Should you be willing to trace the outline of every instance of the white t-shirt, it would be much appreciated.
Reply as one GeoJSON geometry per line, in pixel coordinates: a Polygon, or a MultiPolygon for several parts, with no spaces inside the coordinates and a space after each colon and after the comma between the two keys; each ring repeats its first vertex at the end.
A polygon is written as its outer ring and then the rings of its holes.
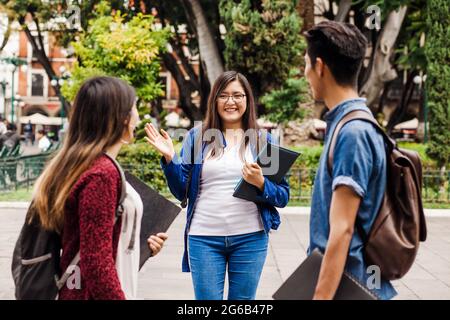
{"type": "Polygon", "coordinates": [[[122,220],[121,233],[119,239],[116,260],[116,268],[123,292],[124,292],[126,299],[130,300],[137,299],[139,265],[140,257],[140,233],[143,210],[143,204],[140,196],[131,185],[127,181],[126,186],[127,194],[123,203],[124,211],[122,215],[122,220]]]}
{"type": "Polygon", "coordinates": [[[6,133],[7,132],[7,128],[5,124],[4,124],[2,120],[0,123],[0,135],[2,135],[6,133]]]}
{"type": "Polygon", "coordinates": [[[51,145],[50,140],[46,137],[48,136],[43,136],[39,141],[38,145],[39,149],[43,150],[41,151],[46,151],[50,146],[51,145]]]}
{"type": "MultiPolygon", "coordinates": [[[[234,188],[242,177],[242,169],[244,164],[239,157],[239,145],[225,147],[222,157],[208,158],[204,161],[200,181],[200,188],[192,220],[189,231],[189,235],[220,236],[229,236],[250,233],[264,230],[261,217],[256,204],[253,202],[238,198],[233,196],[234,188]]],[[[254,161],[249,147],[247,147],[245,158],[249,163],[254,161]]]]}

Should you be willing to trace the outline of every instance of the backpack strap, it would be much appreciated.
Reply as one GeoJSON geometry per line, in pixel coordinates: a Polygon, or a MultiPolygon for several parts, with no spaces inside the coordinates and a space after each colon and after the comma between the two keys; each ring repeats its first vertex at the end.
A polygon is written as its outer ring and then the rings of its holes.
{"type": "Polygon", "coordinates": [[[124,210],[123,205],[123,201],[125,200],[127,192],[126,187],[126,180],[124,172],[122,168],[118,162],[113,158],[106,153],[104,153],[113,163],[118,171],[121,179],[121,189],[120,198],[119,198],[117,207],[116,212],[116,222],[118,217],[119,219],[124,210]]]}
{"type": "MultiPolygon", "coordinates": [[[[338,135],[343,126],[349,122],[355,120],[361,120],[369,122],[373,124],[379,133],[381,133],[386,144],[390,151],[391,150],[396,147],[395,141],[388,136],[379,125],[373,116],[369,113],[365,111],[361,110],[356,110],[350,112],[343,117],[336,126],[333,132],[331,139],[330,146],[328,150],[327,163],[327,168],[331,178],[332,174],[334,154],[334,150],[336,145],[338,135]]],[[[364,244],[368,243],[367,242],[368,236],[362,226],[362,222],[360,221],[359,216],[356,216],[355,226],[364,244]]]]}
{"type": "Polygon", "coordinates": [[[362,110],[356,110],[350,112],[341,119],[334,130],[331,140],[327,158],[328,170],[331,176],[333,166],[334,152],[337,140],[338,135],[343,126],[349,122],[355,120],[361,120],[369,122],[373,124],[377,130],[382,135],[385,142],[390,149],[396,148],[396,142],[388,136],[380,126],[373,116],[367,112],[362,110]]]}
{"type": "MultiPolygon", "coordinates": [[[[126,197],[126,181],[125,176],[123,170],[120,165],[115,159],[108,155],[108,154],[104,153],[113,163],[119,172],[121,180],[121,193],[116,210],[115,217],[114,226],[121,216],[124,210],[123,203],[126,197]]],[[[80,252],[79,250],[75,256],[69,264],[65,271],[59,279],[57,278],[55,279],[58,290],[62,288],[72,273],[74,267],[79,263],[80,259],[80,252]]]]}

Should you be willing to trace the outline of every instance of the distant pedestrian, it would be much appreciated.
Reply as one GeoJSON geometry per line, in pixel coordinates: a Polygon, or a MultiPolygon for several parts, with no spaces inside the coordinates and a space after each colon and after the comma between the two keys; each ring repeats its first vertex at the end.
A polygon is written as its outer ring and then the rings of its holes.
{"type": "Polygon", "coordinates": [[[7,127],[2,117],[0,117],[0,136],[6,133],[7,131],[7,127]]]}
{"type": "Polygon", "coordinates": [[[24,133],[25,137],[26,145],[34,145],[34,140],[33,127],[31,123],[31,121],[27,121],[29,122],[24,126],[24,133]]]}
{"type": "Polygon", "coordinates": [[[37,133],[38,146],[42,153],[43,152],[44,152],[48,150],[48,149],[51,145],[51,143],[47,136],[45,131],[43,129],[39,129],[37,133]]]}
{"type": "Polygon", "coordinates": [[[17,129],[16,125],[12,123],[8,123],[6,133],[0,136],[0,147],[4,146],[10,151],[14,150],[20,143],[20,137],[18,133],[17,134],[17,129]]]}

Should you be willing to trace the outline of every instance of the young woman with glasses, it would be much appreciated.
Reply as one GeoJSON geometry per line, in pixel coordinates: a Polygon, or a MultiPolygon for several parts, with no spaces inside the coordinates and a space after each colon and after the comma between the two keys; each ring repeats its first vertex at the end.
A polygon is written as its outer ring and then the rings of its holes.
{"type": "Polygon", "coordinates": [[[264,177],[260,166],[254,162],[258,153],[272,137],[258,128],[254,96],[247,80],[240,72],[228,71],[219,76],[214,84],[209,97],[206,118],[201,126],[197,126],[190,130],[184,140],[180,156],[175,153],[171,138],[163,129],[160,134],[150,123],[146,128],[148,142],[163,155],[161,162],[171,193],[180,200],[188,198],[187,219],[185,231],[185,252],[183,258],[183,271],[191,272],[196,299],[203,300],[211,299],[218,300],[223,299],[225,276],[228,270],[228,299],[233,300],[243,299],[250,300],[255,298],[256,291],[267,253],[269,230],[278,228],[280,222],[279,215],[275,207],[285,207],[289,198],[289,186],[284,178],[278,185],[264,177]],[[234,188],[241,178],[258,188],[260,201],[253,202],[233,197],[234,188]]]}

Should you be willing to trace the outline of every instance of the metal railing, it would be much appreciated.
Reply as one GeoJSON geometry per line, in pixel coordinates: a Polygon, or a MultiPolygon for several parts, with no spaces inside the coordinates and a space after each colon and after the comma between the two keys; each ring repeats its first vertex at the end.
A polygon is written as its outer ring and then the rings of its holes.
{"type": "MultiPolygon", "coordinates": [[[[31,188],[33,184],[42,171],[46,162],[50,157],[51,153],[46,153],[41,155],[25,156],[9,159],[0,159],[0,190],[5,191],[7,190],[12,191],[21,188],[31,188]]],[[[432,203],[450,203],[450,171],[446,171],[442,174],[439,170],[424,170],[423,175],[423,181],[422,194],[423,202],[432,203]]],[[[314,181],[316,170],[307,168],[294,168],[286,175],[290,186],[290,201],[302,201],[306,202],[311,200],[314,181]]],[[[123,165],[124,169],[129,171],[146,182],[149,185],[166,196],[171,194],[164,180],[162,169],[157,165],[149,167],[147,166],[131,166],[123,165]]]]}
{"type": "MultiPolygon", "coordinates": [[[[431,170],[427,169],[423,171],[422,180],[422,201],[425,203],[450,203],[450,171],[448,170],[442,174],[439,170],[431,170]]],[[[299,201],[310,201],[311,199],[316,169],[302,168],[293,168],[287,175],[288,180],[290,187],[290,200],[299,201]]]]}
{"type": "Polygon", "coordinates": [[[14,157],[0,159],[0,190],[6,191],[7,190],[11,191],[21,188],[26,188],[28,191],[42,172],[46,163],[52,155],[51,153],[43,153],[38,155],[33,155],[14,157]]]}

